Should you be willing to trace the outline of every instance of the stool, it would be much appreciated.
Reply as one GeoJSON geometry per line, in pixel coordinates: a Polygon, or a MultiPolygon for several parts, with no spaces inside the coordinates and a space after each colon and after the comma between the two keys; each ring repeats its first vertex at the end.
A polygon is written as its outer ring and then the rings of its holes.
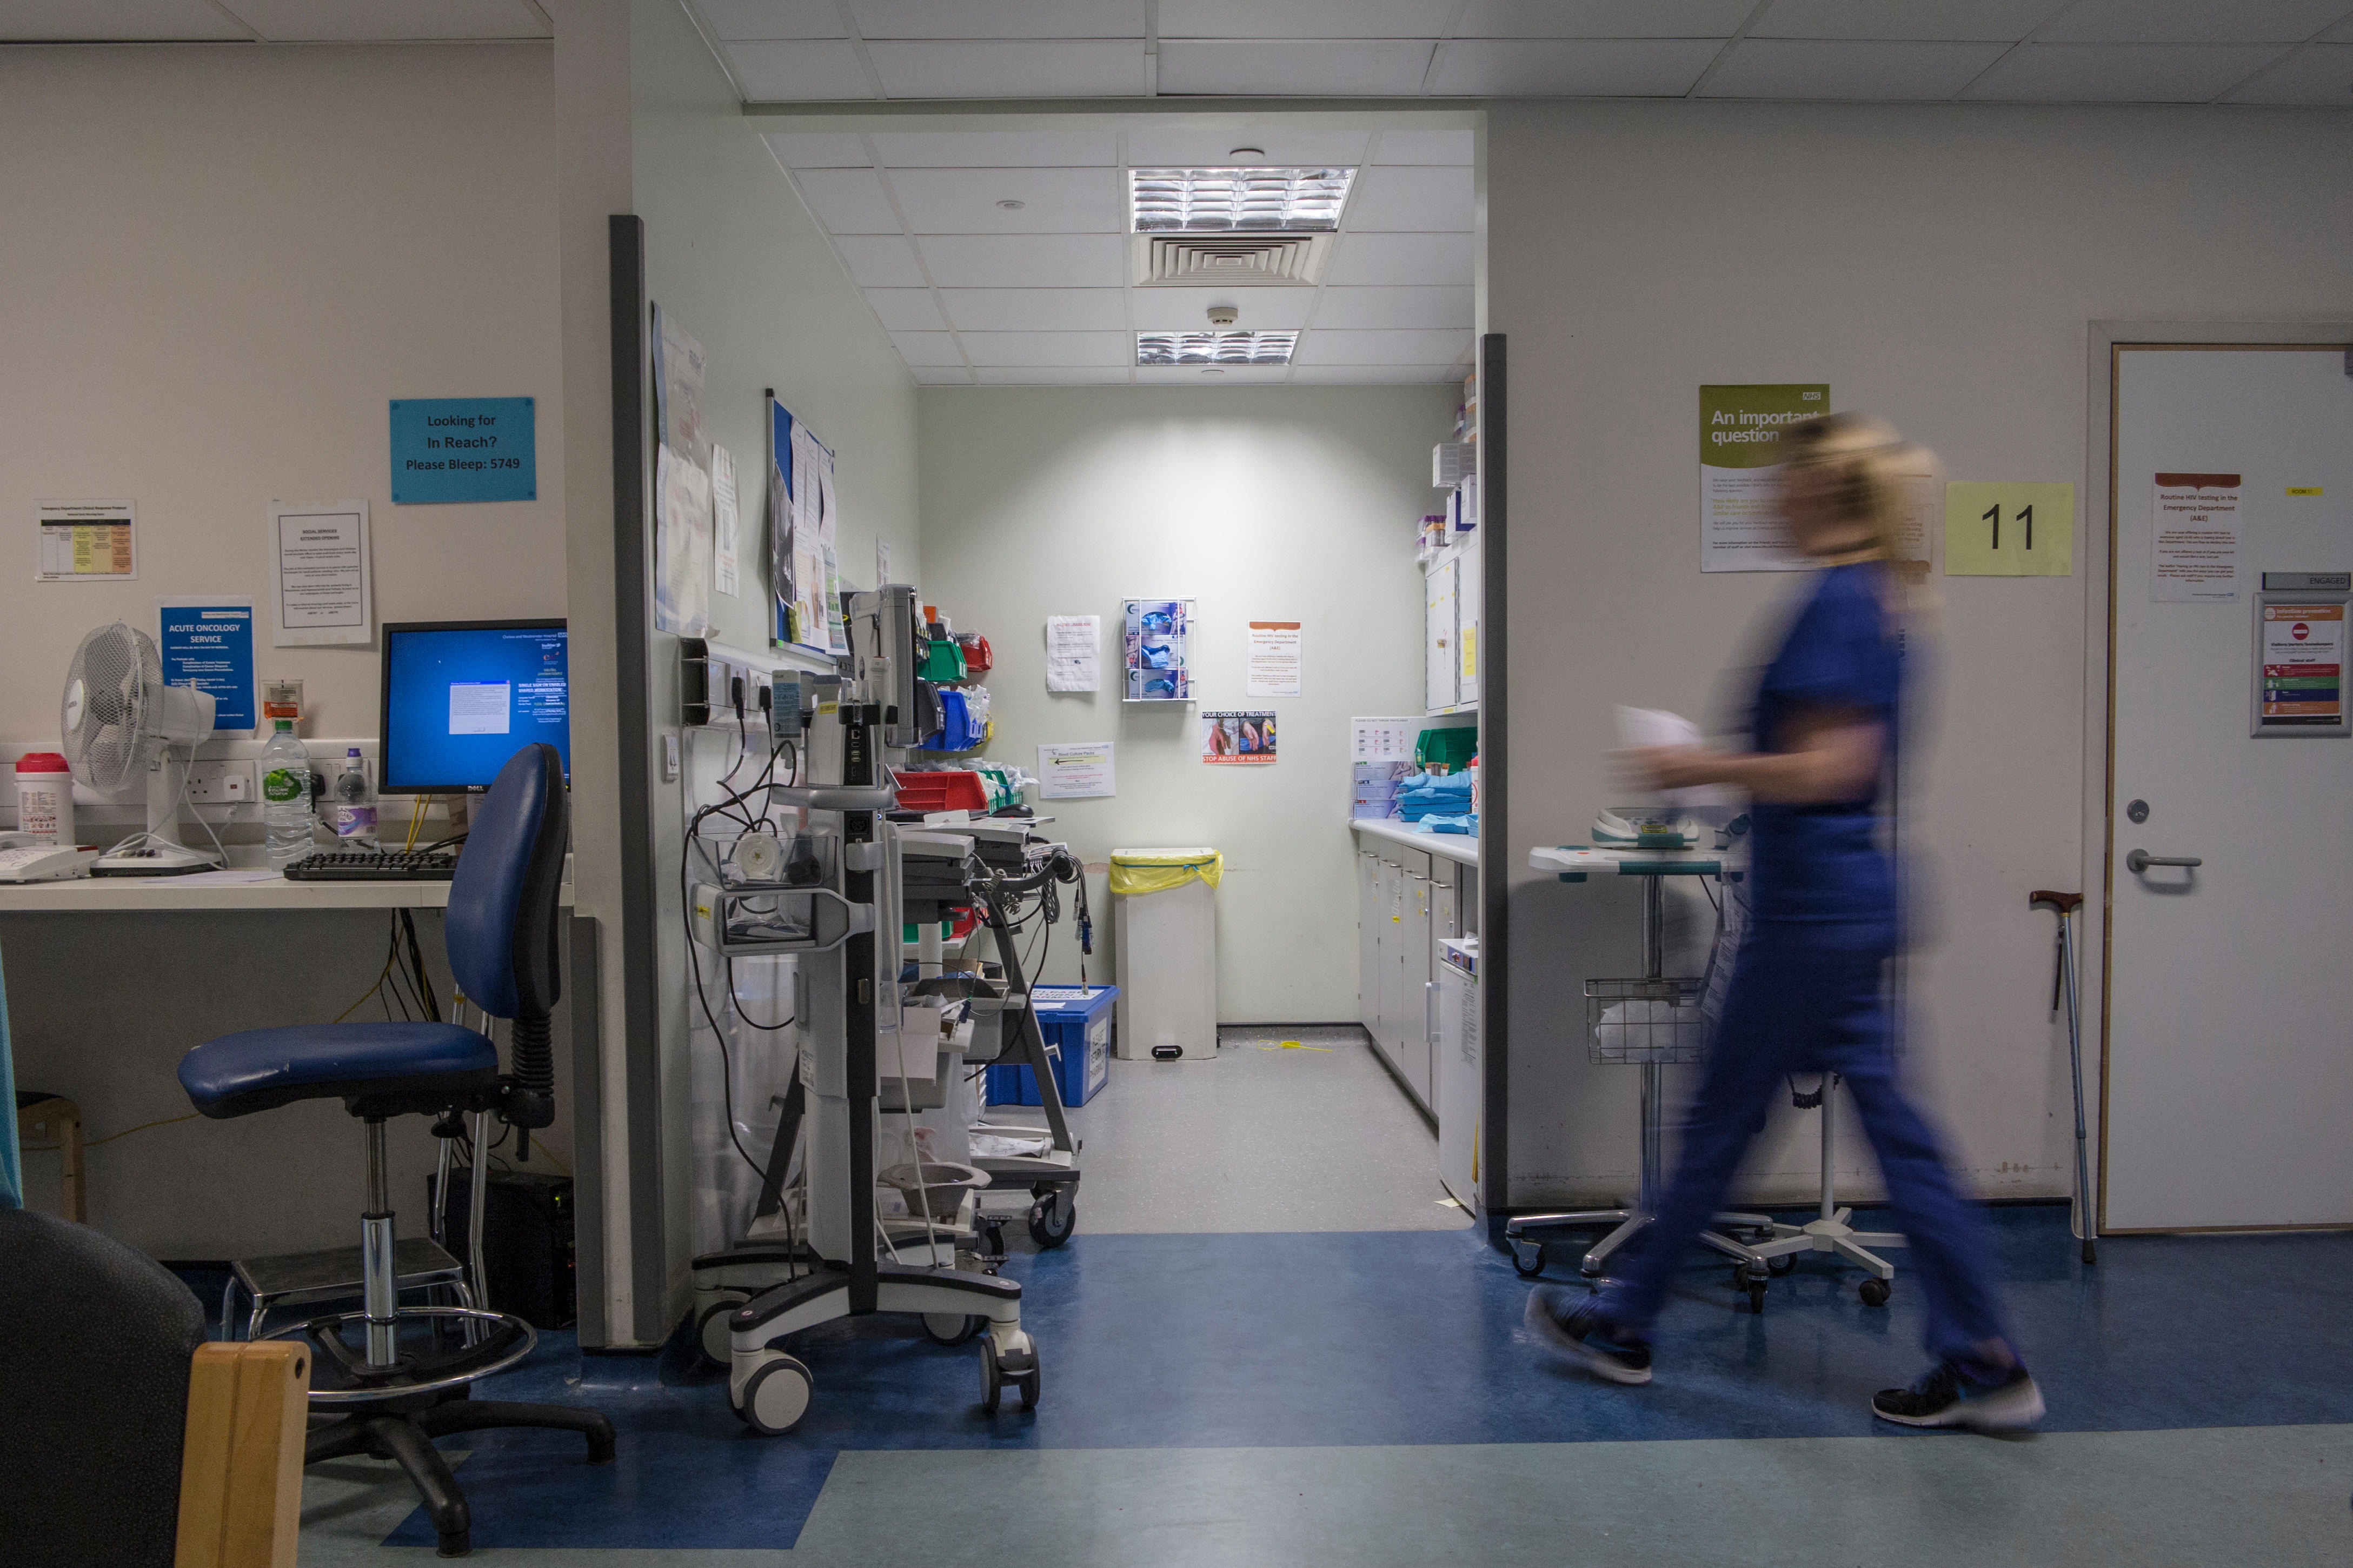
{"type": "Polygon", "coordinates": [[[64,1217],[77,1224],[87,1224],[83,1120],[79,1107],[70,1100],[37,1091],[17,1091],[16,1098],[19,1142],[38,1139],[54,1142],[61,1152],[61,1206],[64,1217]]]}
{"type": "MultiPolygon", "coordinates": [[[[304,1336],[315,1351],[306,1464],[361,1452],[396,1460],[407,1473],[434,1521],[441,1556],[463,1556],[470,1548],[470,1508],[433,1438],[487,1427],[542,1427],[581,1432],[593,1465],[614,1458],[615,1431],[605,1415],[584,1406],[471,1399],[473,1383],[518,1363],[535,1345],[535,1331],[520,1317],[492,1311],[478,1268],[469,1305],[399,1306],[403,1280],[455,1286],[457,1262],[430,1241],[404,1251],[396,1239],[385,1130],[392,1116],[428,1114],[446,1153],[451,1139],[469,1137],[474,1165],[470,1236],[480,1258],[492,1115],[520,1131],[544,1128],[554,1120],[551,1013],[560,989],[555,921],[569,818],[559,753],[535,742],[511,756],[476,812],[451,886],[444,931],[452,975],[485,1016],[512,1018],[512,1072],[501,1073],[497,1047],[483,1033],[438,1021],[341,1024],[247,1031],[203,1043],[182,1058],[178,1077],[195,1109],[209,1119],[238,1118],[307,1099],[337,1098],[364,1124],[367,1188],[357,1267],[362,1310],[323,1315],[271,1337],[304,1336]],[[463,1332],[454,1348],[435,1343],[450,1328],[463,1332]]],[[[263,1298],[349,1292],[351,1253],[249,1261],[237,1268],[261,1312],[263,1298]]]]}

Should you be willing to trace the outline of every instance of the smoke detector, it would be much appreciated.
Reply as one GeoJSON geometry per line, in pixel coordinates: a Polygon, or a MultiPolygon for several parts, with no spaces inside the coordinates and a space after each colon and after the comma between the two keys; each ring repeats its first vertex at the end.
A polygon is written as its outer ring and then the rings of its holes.
{"type": "Polygon", "coordinates": [[[1239,308],[1229,304],[1212,304],[1208,308],[1207,316],[1209,322],[1213,327],[1231,327],[1239,321],[1239,308]]]}

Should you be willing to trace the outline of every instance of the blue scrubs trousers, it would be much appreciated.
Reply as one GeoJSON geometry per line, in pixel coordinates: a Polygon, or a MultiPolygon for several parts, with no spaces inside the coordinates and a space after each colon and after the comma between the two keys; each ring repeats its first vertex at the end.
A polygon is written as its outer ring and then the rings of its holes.
{"type": "Polygon", "coordinates": [[[1726,1189],[1788,1074],[1830,1070],[1841,1076],[1881,1166],[1897,1228],[1909,1239],[1909,1272],[1920,1282],[1926,1305],[1926,1343],[1930,1354],[1978,1372],[1986,1366],[1975,1347],[1988,1341],[2010,1343],[1978,1217],[1948,1173],[1936,1134],[1898,1088],[1882,988],[1882,969],[1894,946],[1890,927],[1877,922],[1758,922],[1739,949],[1705,1076],[1682,1139],[1675,1174],[1634,1259],[1601,1294],[1601,1311],[1630,1332],[1645,1333],[1662,1305],[1671,1275],[1725,1199],[1726,1189]]]}

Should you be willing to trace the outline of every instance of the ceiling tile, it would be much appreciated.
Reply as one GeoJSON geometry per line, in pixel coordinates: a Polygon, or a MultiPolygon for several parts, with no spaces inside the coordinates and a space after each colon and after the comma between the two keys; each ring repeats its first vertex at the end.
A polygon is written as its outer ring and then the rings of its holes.
{"type": "Polygon", "coordinates": [[[1075,367],[979,367],[975,373],[981,385],[1126,384],[1130,374],[1125,365],[1075,367]]]}
{"type": "Polygon", "coordinates": [[[2054,102],[2198,102],[2210,100],[2283,53],[2268,46],[2102,45],[2027,45],[2012,50],[1965,95],[1971,100],[2054,102]]]}
{"type": "Polygon", "coordinates": [[[902,226],[875,171],[862,169],[820,169],[797,171],[794,176],[810,207],[827,229],[838,235],[899,234],[902,226]]]}
{"type": "Polygon", "coordinates": [[[1432,48],[1430,39],[1342,39],[1337,41],[1254,39],[1163,39],[1157,79],[1161,92],[1170,94],[1306,96],[1411,95],[1419,93],[1432,48]]]}
{"type": "Polygon", "coordinates": [[[1362,163],[1369,140],[1367,132],[1286,128],[1205,131],[1151,129],[1131,131],[1127,137],[1127,163],[1137,167],[1259,165],[1282,166],[1353,165],[1362,163]],[[1260,148],[1264,156],[1237,159],[1230,154],[1237,146],[1260,148]]]}
{"type": "Polygon", "coordinates": [[[1124,330],[1128,322],[1123,290],[1107,289],[944,289],[941,294],[950,322],[960,331],[1124,330]]]}
{"type": "Polygon", "coordinates": [[[1470,165],[1475,162],[1475,134],[1468,130],[1383,130],[1373,154],[1377,164],[1423,165],[1470,165]]]}
{"type": "Polygon", "coordinates": [[[889,167],[944,167],[951,168],[1116,166],[1117,161],[1116,132],[877,132],[872,137],[878,157],[889,167]]]}
{"type": "Polygon", "coordinates": [[[2068,0],[1905,0],[1899,5],[1884,0],[1776,0],[1761,20],[1749,28],[1748,37],[2013,42],[2023,38],[2066,4],[2068,0]]]}
{"type": "MultiPolygon", "coordinates": [[[[1724,37],[1732,35],[1756,7],[1753,0],[1471,0],[1451,30],[1453,37],[1633,37],[1637,38],[1724,37]]],[[[1887,0],[1869,0],[1883,6],[1887,0]]]]}
{"type": "Polygon", "coordinates": [[[1328,330],[1319,327],[1305,332],[1293,360],[1300,364],[1355,364],[1451,363],[1469,353],[1472,339],[1471,330],[1328,330]]]}
{"type": "Polygon", "coordinates": [[[742,89],[749,101],[818,101],[870,99],[873,96],[852,44],[845,41],[754,42],[728,43],[722,47],[742,89]]]}
{"type": "Polygon", "coordinates": [[[860,137],[851,133],[771,133],[766,134],[765,140],[789,169],[809,169],[866,167],[870,162],[860,137]]]}
{"type": "Polygon", "coordinates": [[[1310,38],[1436,38],[1444,29],[1455,0],[1159,0],[1158,35],[1165,39],[1310,38]]]}
{"type": "Polygon", "coordinates": [[[1136,331],[1210,331],[1206,312],[1212,304],[1231,304],[1240,310],[1239,331],[1277,331],[1304,327],[1317,290],[1306,288],[1245,287],[1227,289],[1151,287],[1132,289],[1130,302],[1136,331]]]}
{"type": "Polygon", "coordinates": [[[1430,91],[1439,96],[1542,96],[1678,97],[1686,92],[1720,47],[1719,39],[1482,40],[1454,40],[1441,45],[1430,91]]]}
{"type": "Polygon", "coordinates": [[[835,242],[854,281],[865,288],[923,288],[925,279],[908,241],[897,237],[842,237],[835,242]]]}
{"type": "Polygon", "coordinates": [[[1421,384],[1460,382],[1462,374],[1453,363],[1442,365],[1390,366],[1377,365],[1294,365],[1290,377],[1292,384],[1421,384]]]}
{"type": "Polygon", "coordinates": [[[850,0],[850,10],[866,39],[1144,38],[1147,30],[1145,0],[850,0]]]}
{"type": "Polygon", "coordinates": [[[920,385],[973,385],[973,373],[961,365],[952,366],[909,366],[913,380],[920,385]]]}
{"type": "Polygon", "coordinates": [[[1315,330],[1393,328],[1469,329],[1475,321],[1474,289],[1466,283],[1448,286],[1340,287],[1324,289],[1315,314],[1315,330]]]}
{"type": "Polygon", "coordinates": [[[0,39],[23,42],[73,40],[137,41],[248,39],[250,33],[204,0],[0,0],[0,39]]]}
{"type": "Polygon", "coordinates": [[[2345,15],[2347,0],[2077,0],[2037,36],[2037,43],[2199,43],[2245,44],[2300,42],[2322,31],[2345,15]]]}
{"type": "Polygon", "coordinates": [[[1138,366],[1135,371],[1135,380],[1138,385],[1193,385],[1214,388],[1241,384],[1279,384],[1290,379],[1291,368],[1283,365],[1220,367],[1191,366],[1138,366]]]}
{"type": "Polygon", "coordinates": [[[1450,284],[1472,282],[1475,268],[1475,241],[1472,234],[1352,233],[1342,236],[1324,279],[1326,286],[1360,285],[1450,284]]]}
{"type": "Polygon", "coordinates": [[[965,362],[957,348],[955,334],[946,331],[892,331],[890,335],[906,363],[912,367],[934,367],[962,365],[965,362]]]}
{"type": "Polygon", "coordinates": [[[955,98],[1131,96],[1141,94],[1145,82],[1145,57],[1140,40],[939,41],[878,41],[866,46],[888,96],[898,99],[955,98]]]}
{"type": "Polygon", "coordinates": [[[1124,237],[1113,235],[1069,235],[1065,236],[976,236],[927,237],[917,242],[933,280],[942,288],[1118,288],[1125,284],[1126,244],[1124,237]]]}
{"type": "Polygon", "coordinates": [[[2012,46],[1998,42],[1936,42],[1788,39],[1749,39],[1737,44],[1702,93],[1704,97],[1784,100],[1844,100],[1878,101],[1952,99],[2012,46]]]}
{"type": "Polygon", "coordinates": [[[722,40],[846,38],[835,0],[692,0],[703,19],[722,40]]]}
{"type": "Polygon", "coordinates": [[[1472,170],[1466,166],[1377,166],[1359,174],[1343,219],[1349,232],[1454,232],[1472,229],[1474,222],[1474,182],[1472,170]]]}
{"type": "Polygon", "coordinates": [[[975,365],[1005,366],[1124,366],[1133,361],[1134,339],[1124,331],[1096,331],[966,332],[960,335],[968,356],[975,365]]]}
{"type": "Polygon", "coordinates": [[[924,169],[892,170],[889,179],[912,231],[920,234],[1043,234],[1115,233],[1126,226],[1118,175],[1113,169],[924,169]],[[998,206],[999,201],[1018,201],[1023,205],[1010,211],[998,206]]]}
{"type": "Polygon", "coordinates": [[[929,289],[913,288],[869,289],[866,296],[885,329],[893,331],[945,331],[948,323],[942,318],[936,299],[929,289]]]}
{"type": "Polygon", "coordinates": [[[2229,97],[2232,102],[2324,105],[2337,107],[2353,106],[2353,45],[2322,44],[2305,48],[2229,97]]]}
{"type": "Polygon", "coordinates": [[[540,13],[522,0],[232,0],[227,7],[269,40],[286,42],[366,42],[394,40],[452,40],[549,37],[552,31],[540,13]]]}

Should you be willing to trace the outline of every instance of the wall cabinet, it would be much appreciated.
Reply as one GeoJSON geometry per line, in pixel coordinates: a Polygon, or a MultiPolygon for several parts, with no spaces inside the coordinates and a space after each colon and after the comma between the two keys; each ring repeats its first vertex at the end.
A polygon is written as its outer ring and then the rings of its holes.
{"type": "Polygon", "coordinates": [[[1425,700],[1428,712],[1447,712],[1477,706],[1479,685],[1478,641],[1482,563],[1478,534],[1436,553],[1425,565],[1425,700]]]}

